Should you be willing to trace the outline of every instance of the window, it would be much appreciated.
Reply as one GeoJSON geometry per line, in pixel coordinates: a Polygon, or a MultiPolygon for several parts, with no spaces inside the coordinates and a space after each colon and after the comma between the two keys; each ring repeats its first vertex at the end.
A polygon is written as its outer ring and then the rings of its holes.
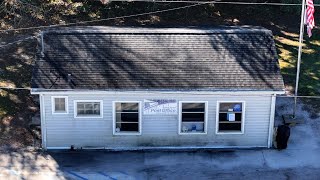
{"type": "Polygon", "coordinates": [[[140,110],[140,102],[115,102],[114,107],[115,105],[115,121],[114,134],[138,134],[141,132],[140,115],[139,108],[140,110]]]}
{"type": "Polygon", "coordinates": [[[68,112],[68,107],[67,103],[68,101],[66,96],[53,96],[51,100],[52,102],[52,113],[55,114],[67,114],[68,112]]]}
{"type": "Polygon", "coordinates": [[[206,133],[206,109],[207,103],[205,102],[180,102],[180,113],[179,130],[179,134],[206,133]]]}
{"type": "Polygon", "coordinates": [[[75,101],[75,118],[87,118],[91,117],[102,118],[103,111],[102,108],[102,101],[96,101],[84,100],[86,101],[81,100],[79,101],[75,101]]]}
{"type": "Polygon", "coordinates": [[[217,133],[243,133],[244,117],[244,102],[218,102],[217,115],[217,133]]]}

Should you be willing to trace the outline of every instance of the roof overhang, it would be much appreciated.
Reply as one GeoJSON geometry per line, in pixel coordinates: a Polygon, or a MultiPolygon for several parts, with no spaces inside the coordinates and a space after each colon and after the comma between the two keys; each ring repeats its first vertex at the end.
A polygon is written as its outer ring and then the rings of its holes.
{"type": "Polygon", "coordinates": [[[206,91],[202,90],[194,91],[196,90],[188,91],[167,91],[145,90],[137,90],[133,91],[127,90],[119,90],[115,91],[105,90],[58,90],[38,89],[31,89],[31,94],[81,94],[85,95],[86,94],[91,95],[94,93],[95,95],[122,94],[180,94],[201,95],[260,95],[285,94],[285,90],[275,91],[260,91],[262,90],[256,91],[252,90],[242,91],[237,90],[231,91],[206,91]]]}
{"type": "Polygon", "coordinates": [[[44,34],[48,33],[67,34],[81,33],[88,34],[95,34],[99,33],[104,34],[142,34],[160,34],[164,33],[164,34],[168,33],[173,34],[208,34],[231,33],[265,33],[272,34],[272,31],[261,27],[255,26],[218,26],[213,29],[212,27],[181,27],[167,27],[169,28],[163,27],[127,27],[105,26],[90,26],[90,28],[86,27],[80,27],[74,27],[70,28],[66,27],[47,30],[42,32],[44,34]]]}

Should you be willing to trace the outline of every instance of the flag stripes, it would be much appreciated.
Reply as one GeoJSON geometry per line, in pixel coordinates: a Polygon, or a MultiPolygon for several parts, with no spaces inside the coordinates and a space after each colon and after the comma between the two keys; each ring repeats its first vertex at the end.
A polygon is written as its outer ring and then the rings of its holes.
{"type": "Polygon", "coordinates": [[[314,14],[314,10],[315,12],[314,7],[313,0],[306,0],[307,4],[306,15],[307,31],[309,37],[313,36],[312,35],[312,29],[313,29],[315,25],[314,14]]]}

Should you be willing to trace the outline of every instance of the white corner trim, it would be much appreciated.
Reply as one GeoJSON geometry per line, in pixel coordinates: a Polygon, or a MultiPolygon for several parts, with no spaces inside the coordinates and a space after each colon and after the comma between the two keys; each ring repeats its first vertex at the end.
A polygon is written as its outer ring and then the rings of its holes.
{"type": "Polygon", "coordinates": [[[68,114],[69,112],[68,100],[68,96],[51,96],[51,102],[52,110],[52,114],[56,115],[61,114],[68,114]],[[56,98],[64,98],[65,100],[65,111],[63,112],[55,112],[55,101],[54,99],[56,98]]]}
{"type": "Polygon", "coordinates": [[[206,135],[207,133],[208,111],[208,101],[179,101],[179,105],[178,120],[178,134],[181,135],[206,135]],[[181,132],[182,118],[182,104],[184,103],[204,103],[205,105],[205,114],[204,112],[205,117],[204,122],[205,120],[204,125],[204,132],[194,132],[196,133],[191,132],[187,133],[189,132],[183,133],[185,132],[181,132]]]}
{"type": "Polygon", "coordinates": [[[74,100],[74,118],[79,119],[95,118],[103,118],[103,100],[74,100]],[[100,115],[96,115],[84,116],[78,116],[77,113],[77,103],[80,102],[99,102],[100,104],[100,115]]]}
{"type": "Polygon", "coordinates": [[[142,135],[142,102],[140,101],[113,101],[112,104],[112,112],[113,118],[112,116],[113,126],[113,135],[119,136],[124,135],[142,135]],[[131,133],[127,132],[117,132],[115,131],[116,127],[116,103],[138,103],[139,109],[139,113],[138,111],[139,117],[139,132],[129,132],[131,133]]]}
{"type": "Polygon", "coordinates": [[[47,143],[46,143],[47,141],[46,128],[45,111],[44,100],[44,96],[41,94],[39,98],[40,98],[40,113],[41,129],[42,144],[42,148],[46,150],[47,148],[47,143]]]}
{"type": "Polygon", "coordinates": [[[225,134],[229,134],[240,135],[244,134],[245,120],[245,116],[246,108],[245,101],[217,101],[216,110],[216,128],[215,132],[217,135],[221,134],[221,135],[225,134]],[[242,117],[241,126],[241,131],[227,132],[219,132],[219,117],[220,103],[242,103],[242,115],[241,119],[242,117]]]}
{"type": "Polygon", "coordinates": [[[272,95],[271,98],[270,116],[270,118],[269,123],[270,121],[269,128],[268,144],[268,148],[271,148],[272,147],[273,137],[274,126],[275,114],[276,97],[276,95],[272,95]]]}

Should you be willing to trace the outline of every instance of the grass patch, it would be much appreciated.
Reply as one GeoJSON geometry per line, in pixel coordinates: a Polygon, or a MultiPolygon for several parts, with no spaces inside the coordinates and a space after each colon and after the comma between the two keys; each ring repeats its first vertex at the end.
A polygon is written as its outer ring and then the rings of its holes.
{"type": "MultiPolygon", "coordinates": [[[[320,41],[318,40],[320,37],[319,30],[315,30],[314,35],[310,38],[306,36],[304,38],[302,55],[301,64],[300,76],[299,87],[299,95],[308,95],[313,96],[320,95],[320,81],[319,83],[320,75],[320,41]]],[[[279,35],[275,36],[275,41],[277,46],[279,58],[280,63],[281,71],[284,77],[285,83],[288,86],[295,87],[296,67],[298,55],[298,44],[299,46],[297,35],[291,32],[282,31],[279,35]]]]}

